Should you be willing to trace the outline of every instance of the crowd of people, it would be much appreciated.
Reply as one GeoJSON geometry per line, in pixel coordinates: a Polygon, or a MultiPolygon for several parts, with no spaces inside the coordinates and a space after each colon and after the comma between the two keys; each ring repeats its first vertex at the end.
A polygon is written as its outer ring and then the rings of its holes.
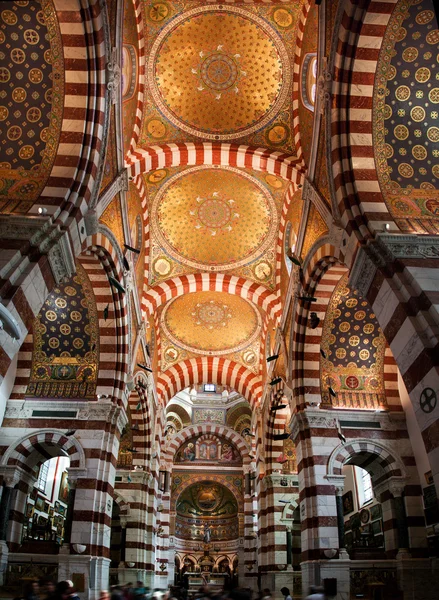
{"type": "MultiPolygon", "coordinates": [[[[206,585],[201,587],[195,594],[189,594],[185,587],[172,586],[167,590],[155,589],[151,590],[140,581],[135,584],[131,583],[111,586],[110,590],[102,590],[98,600],[272,600],[272,592],[268,589],[264,589],[255,595],[249,588],[235,588],[231,590],[215,590],[206,585]]],[[[62,581],[56,584],[53,580],[29,581],[25,586],[23,596],[13,600],[80,600],[72,581],[62,581]]],[[[323,588],[312,587],[309,594],[305,600],[325,600],[323,588]]],[[[280,591],[286,600],[292,600],[289,588],[283,587],[280,591]]]]}

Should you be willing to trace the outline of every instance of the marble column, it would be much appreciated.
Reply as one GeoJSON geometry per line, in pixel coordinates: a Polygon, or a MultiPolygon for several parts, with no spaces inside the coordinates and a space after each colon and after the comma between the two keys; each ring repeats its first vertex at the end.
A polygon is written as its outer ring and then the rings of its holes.
{"type": "Polygon", "coordinates": [[[0,504],[0,585],[3,585],[4,583],[8,561],[9,549],[6,541],[9,522],[9,515],[10,513],[14,487],[19,482],[19,473],[15,471],[14,472],[3,475],[3,482],[1,499],[0,504]]]}
{"type": "Polygon", "coordinates": [[[390,490],[393,496],[393,500],[392,500],[394,515],[396,522],[398,549],[398,556],[404,555],[405,556],[410,556],[409,547],[410,545],[407,520],[404,497],[403,498],[404,484],[400,483],[390,482],[390,490]]]}
{"type": "Polygon", "coordinates": [[[66,518],[64,524],[64,543],[69,544],[71,540],[71,535],[73,519],[74,508],[76,492],[76,480],[69,478],[69,489],[68,504],[66,518]]]}

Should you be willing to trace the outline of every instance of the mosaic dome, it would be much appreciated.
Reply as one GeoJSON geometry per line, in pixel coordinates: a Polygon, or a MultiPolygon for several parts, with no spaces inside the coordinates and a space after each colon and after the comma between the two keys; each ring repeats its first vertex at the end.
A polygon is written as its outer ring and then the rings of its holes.
{"type": "Polygon", "coordinates": [[[148,81],[152,95],[162,113],[174,124],[188,133],[208,139],[230,139],[239,137],[262,128],[280,109],[288,94],[290,85],[290,71],[287,52],[276,32],[261,18],[237,7],[208,6],[195,8],[172,20],[161,32],[152,47],[148,64],[148,81]]]}
{"type": "Polygon", "coordinates": [[[198,354],[212,354],[219,355],[239,351],[254,341],[260,333],[261,320],[257,309],[248,302],[240,297],[218,292],[196,292],[179,297],[171,301],[165,308],[162,315],[162,326],[164,331],[175,345],[198,354]]]}
{"type": "Polygon", "coordinates": [[[258,180],[235,168],[195,167],[173,177],[165,184],[155,198],[152,207],[152,225],[161,245],[172,257],[188,266],[205,270],[218,271],[243,265],[263,254],[274,240],[278,222],[275,204],[270,194],[258,180]]]}

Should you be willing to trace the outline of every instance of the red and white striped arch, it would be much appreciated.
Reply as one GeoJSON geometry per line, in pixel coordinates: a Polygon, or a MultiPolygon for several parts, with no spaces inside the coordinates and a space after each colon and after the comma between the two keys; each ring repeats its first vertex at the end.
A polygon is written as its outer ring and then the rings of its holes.
{"type": "Polygon", "coordinates": [[[152,288],[145,289],[142,301],[142,309],[144,318],[148,318],[156,312],[157,308],[171,299],[184,294],[202,291],[215,291],[228,293],[239,296],[254,303],[265,311],[272,318],[279,318],[281,309],[279,297],[263,286],[242,277],[233,276],[219,273],[195,273],[197,274],[184,275],[170,279],[152,288]]]}
{"type": "Polygon", "coordinates": [[[69,457],[70,461],[69,467],[74,468],[85,468],[85,455],[84,450],[77,439],[73,436],[67,437],[64,432],[56,429],[43,429],[36,432],[28,434],[19,439],[5,451],[0,461],[0,466],[17,466],[21,468],[26,472],[33,473],[34,469],[51,457],[63,455],[69,457]]]}
{"type": "Polygon", "coordinates": [[[157,376],[157,392],[164,405],[180,391],[194,384],[209,382],[229,386],[246,398],[253,408],[257,406],[260,400],[263,388],[261,377],[256,375],[240,364],[221,357],[203,356],[182,361],[157,376]]]}
{"type": "Polygon", "coordinates": [[[130,175],[134,177],[161,168],[194,165],[207,165],[228,166],[248,168],[272,174],[293,182],[297,184],[301,183],[304,176],[302,162],[297,157],[290,154],[258,147],[252,147],[242,144],[234,144],[226,142],[182,142],[164,144],[135,149],[131,155],[127,157],[126,162],[130,175]]]}
{"type": "Polygon", "coordinates": [[[71,0],[67,3],[62,0],[54,0],[62,41],[65,72],[65,92],[62,127],[57,154],[49,179],[38,201],[38,206],[46,206],[49,214],[54,214],[64,222],[75,206],[79,207],[82,214],[86,212],[88,203],[97,180],[98,168],[103,152],[102,125],[109,113],[109,105],[106,101],[106,57],[104,37],[104,8],[99,0],[71,0]]]}
{"type": "MultiPolygon", "coordinates": [[[[383,39],[391,14],[398,0],[360,2],[353,0],[344,0],[335,56],[333,91],[333,97],[331,109],[331,159],[336,201],[342,222],[349,235],[361,240],[368,239],[384,220],[388,222],[391,218],[380,190],[373,151],[373,92],[378,59],[383,39]]],[[[347,257],[349,264],[355,252],[347,257]]],[[[352,245],[353,250],[357,247],[354,241],[352,245]]]]}

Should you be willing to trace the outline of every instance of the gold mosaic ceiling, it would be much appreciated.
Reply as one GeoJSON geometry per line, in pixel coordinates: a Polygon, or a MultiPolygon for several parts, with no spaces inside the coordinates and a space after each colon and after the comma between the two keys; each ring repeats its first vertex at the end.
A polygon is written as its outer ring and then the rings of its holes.
{"type": "Polygon", "coordinates": [[[260,334],[261,320],[258,310],[245,300],[240,297],[218,292],[198,292],[178,297],[170,302],[165,308],[162,314],[161,323],[163,331],[176,346],[198,354],[211,354],[220,355],[237,352],[252,343],[260,334]]]}
{"type": "Polygon", "coordinates": [[[281,40],[272,28],[262,19],[241,8],[201,6],[184,13],[165,26],[153,45],[148,62],[148,71],[151,93],[160,110],[171,122],[187,132],[200,137],[215,139],[229,139],[250,133],[266,124],[284,102],[289,90],[290,80],[288,55],[281,40]]]}
{"type": "Polygon", "coordinates": [[[229,168],[195,167],[173,177],[164,184],[153,201],[151,210],[153,231],[160,244],[170,256],[189,266],[203,270],[220,271],[243,265],[263,254],[273,242],[277,233],[278,226],[277,210],[271,194],[258,180],[237,169],[229,168]]]}

